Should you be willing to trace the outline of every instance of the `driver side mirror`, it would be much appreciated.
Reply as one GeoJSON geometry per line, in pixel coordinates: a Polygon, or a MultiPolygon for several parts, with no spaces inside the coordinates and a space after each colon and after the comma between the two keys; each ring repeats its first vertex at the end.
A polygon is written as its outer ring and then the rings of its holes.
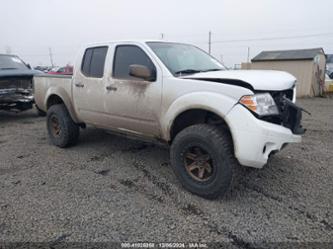
{"type": "Polygon", "coordinates": [[[154,70],[150,70],[147,66],[134,64],[129,66],[129,72],[130,76],[131,76],[143,79],[144,80],[149,81],[151,82],[156,80],[156,73],[154,70]]]}

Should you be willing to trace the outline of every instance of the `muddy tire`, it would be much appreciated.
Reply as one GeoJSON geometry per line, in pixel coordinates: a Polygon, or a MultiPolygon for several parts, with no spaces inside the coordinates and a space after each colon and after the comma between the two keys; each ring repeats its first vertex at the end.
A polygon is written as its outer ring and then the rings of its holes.
{"type": "Polygon", "coordinates": [[[232,140],[230,134],[226,131],[214,126],[206,124],[198,124],[187,128],[180,132],[175,138],[171,146],[170,154],[171,164],[176,174],[184,188],[193,193],[207,199],[215,199],[224,195],[228,190],[232,180],[233,168],[238,166],[238,163],[234,156],[232,140]]]}
{"type": "Polygon", "coordinates": [[[58,104],[50,107],[47,113],[47,128],[50,140],[55,145],[62,148],[68,147],[76,144],[78,140],[80,131],[79,126],[75,124],[67,110],[64,104],[58,104]]]}

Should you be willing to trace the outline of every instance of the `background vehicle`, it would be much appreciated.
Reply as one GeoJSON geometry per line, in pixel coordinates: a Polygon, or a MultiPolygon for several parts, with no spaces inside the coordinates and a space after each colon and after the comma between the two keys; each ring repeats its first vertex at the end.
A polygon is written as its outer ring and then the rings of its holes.
{"type": "Polygon", "coordinates": [[[171,163],[176,174],[185,188],[198,195],[208,198],[214,198],[225,193],[230,185],[234,168],[240,163],[245,166],[260,168],[266,164],[269,156],[280,150],[288,143],[300,142],[304,130],[300,125],[302,110],[294,104],[296,97],[295,87],[296,79],[288,73],[273,71],[225,71],[221,64],[203,51],[191,45],[165,42],[111,42],[91,45],[83,49],[76,64],[73,77],[61,76],[39,76],[34,78],[36,103],[43,111],[47,111],[47,125],[50,139],[56,146],[65,147],[75,144],[79,139],[79,128],[91,125],[100,128],[162,140],[171,145],[170,150],[171,163]]]}
{"type": "Polygon", "coordinates": [[[29,109],[33,107],[34,100],[33,95],[32,82],[33,76],[39,72],[31,70],[30,66],[26,64],[18,57],[14,55],[0,54],[0,110],[8,110],[23,111],[29,109]]]}
{"type": "Polygon", "coordinates": [[[326,79],[328,76],[329,79],[333,79],[333,71],[327,70],[326,73],[326,79]]]}
{"type": "Polygon", "coordinates": [[[59,75],[73,75],[73,67],[68,65],[64,67],[56,67],[52,69],[49,72],[48,70],[48,74],[59,75]]]}
{"type": "Polygon", "coordinates": [[[327,71],[325,75],[325,89],[326,93],[331,94],[333,93],[333,71],[329,76],[329,71],[327,71]],[[330,76],[331,74],[331,78],[330,76]]]}
{"type": "Polygon", "coordinates": [[[49,66],[37,66],[33,68],[36,69],[34,70],[40,71],[44,73],[47,73],[53,68],[49,66]]]}

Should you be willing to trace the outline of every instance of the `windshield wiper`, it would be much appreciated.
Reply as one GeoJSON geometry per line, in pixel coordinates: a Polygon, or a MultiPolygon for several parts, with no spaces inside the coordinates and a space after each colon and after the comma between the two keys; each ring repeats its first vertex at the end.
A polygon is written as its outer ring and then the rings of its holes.
{"type": "Polygon", "coordinates": [[[189,74],[193,74],[202,72],[203,71],[192,69],[186,69],[184,70],[183,70],[175,72],[176,75],[189,74]]]}
{"type": "Polygon", "coordinates": [[[202,71],[203,72],[208,72],[219,71],[223,71],[223,69],[210,69],[202,71]]]}
{"type": "Polygon", "coordinates": [[[223,71],[223,69],[220,69],[217,68],[213,69],[203,70],[187,69],[175,72],[176,75],[181,74],[179,75],[186,74],[190,74],[201,73],[208,72],[219,71],[223,71]]]}

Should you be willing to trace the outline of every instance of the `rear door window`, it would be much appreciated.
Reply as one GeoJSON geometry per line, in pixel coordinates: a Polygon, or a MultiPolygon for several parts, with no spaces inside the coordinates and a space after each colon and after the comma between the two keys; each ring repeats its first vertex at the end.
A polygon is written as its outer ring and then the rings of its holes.
{"type": "Polygon", "coordinates": [[[81,69],[82,73],[87,76],[90,74],[90,66],[91,58],[93,50],[93,48],[92,50],[91,48],[86,50],[84,55],[82,64],[81,69]]]}
{"type": "Polygon", "coordinates": [[[104,69],[106,56],[108,48],[109,47],[93,47],[95,48],[90,48],[86,49],[81,67],[81,70],[84,75],[88,77],[98,78],[102,78],[104,74],[104,69]]]}

